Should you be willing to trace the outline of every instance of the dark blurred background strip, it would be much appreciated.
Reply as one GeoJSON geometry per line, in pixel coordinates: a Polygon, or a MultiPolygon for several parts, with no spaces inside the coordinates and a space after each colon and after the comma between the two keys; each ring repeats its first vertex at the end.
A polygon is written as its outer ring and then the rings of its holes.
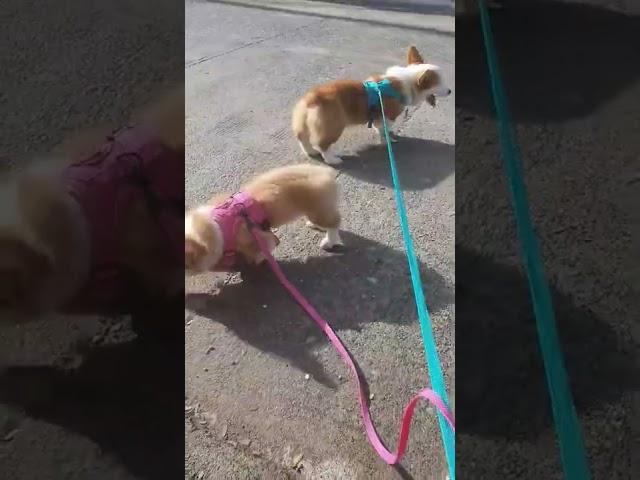
{"type": "MultiPolygon", "coordinates": [[[[54,315],[40,321],[17,325],[7,318],[0,325],[0,474],[3,479],[180,479],[184,470],[184,329],[181,300],[169,305],[151,305],[135,318],[54,315]],[[156,328],[164,322],[165,331],[156,328]]],[[[176,0],[53,1],[5,0],[0,7],[2,38],[0,42],[0,108],[2,115],[0,134],[0,173],[4,181],[35,159],[46,159],[51,149],[74,133],[100,125],[123,126],[134,111],[184,79],[184,3],[176,0]]]]}
{"type": "MultiPolygon", "coordinates": [[[[636,126],[640,118],[640,49],[640,10],[630,2],[532,1],[504,0],[492,17],[496,45],[514,123],[518,133],[531,207],[554,297],[560,333],[579,417],[583,426],[593,478],[629,480],[640,476],[640,469],[631,452],[637,449],[640,415],[639,381],[640,375],[638,311],[638,216],[634,212],[639,199],[640,147],[636,126]]],[[[506,478],[559,479],[562,475],[530,301],[515,232],[515,224],[501,158],[478,16],[473,14],[456,17],[456,72],[458,87],[456,102],[456,345],[456,406],[458,426],[457,462],[459,479],[506,478]]]]}

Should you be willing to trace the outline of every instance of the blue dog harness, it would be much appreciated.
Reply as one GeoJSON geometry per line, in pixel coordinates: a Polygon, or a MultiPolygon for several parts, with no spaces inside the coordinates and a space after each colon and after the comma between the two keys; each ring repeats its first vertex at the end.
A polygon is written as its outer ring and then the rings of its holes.
{"type": "Polygon", "coordinates": [[[404,105],[406,104],[404,95],[396,90],[391,84],[390,79],[384,79],[379,82],[369,81],[362,82],[367,96],[367,102],[369,115],[368,128],[372,128],[373,121],[375,116],[380,114],[380,100],[378,94],[378,90],[383,97],[389,97],[397,99],[404,105]]]}

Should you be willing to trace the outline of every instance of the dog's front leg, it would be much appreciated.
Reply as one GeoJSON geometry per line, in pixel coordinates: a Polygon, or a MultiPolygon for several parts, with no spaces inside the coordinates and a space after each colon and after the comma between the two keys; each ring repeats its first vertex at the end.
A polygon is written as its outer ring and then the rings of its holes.
{"type": "MultiPolygon", "coordinates": [[[[386,144],[386,137],[384,132],[384,128],[382,124],[382,120],[377,120],[379,121],[374,122],[374,127],[378,134],[380,138],[380,143],[384,145],[386,144]]],[[[391,120],[387,119],[386,122],[390,140],[393,143],[397,143],[398,139],[397,135],[394,130],[395,122],[391,120]]]]}

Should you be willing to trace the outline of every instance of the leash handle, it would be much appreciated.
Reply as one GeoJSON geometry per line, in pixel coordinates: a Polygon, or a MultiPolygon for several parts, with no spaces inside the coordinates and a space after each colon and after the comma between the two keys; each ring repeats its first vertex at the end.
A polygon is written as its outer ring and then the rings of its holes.
{"type": "Polygon", "coordinates": [[[536,322],[556,430],[560,446],[560,455],[565,477],[570,480],[587,480],[591,478],[579,422],[573,401],[561,347],[556,328],[555,314],[548,283],[546,278],[534,228],[529,211],[526,188],[516,136],[508,112],[506,96],[502,83],[491,30],[489,14],[484,0],[479,0],[481,26],[483,34],[489,74],[497,118],[502,155],[510,186],[517,227],[526,269],[536,322]]]}
{"type": "MultiPolygon", "coordinates": [[[[416,307],[421,329],[428,370],[434,390],[440,395],[443,400],[447,405],[447,395],[444,378],[435,341],[429,313],[426,304],[419,267],[412,239],[397,168],[388,130],[381,90],[376,86],[381,110],[382,122],[386,141],[395,197],[406,254],[410,272],[416,307]]],[[[455,431],[446,424],[444,416],[438,415],[440,429],[451,480],[455,480],[455,431]]]]}
{"type": "Polygon", "coordinates": [[[428,388],[422,390],[412,398],[405,408],[403,414],[397,449],[394,453],[386,448],[375,428],[372,421],[363,381],[351,355],[346,347],[333,329],[288,279],[271,253],[263,239],[255,231],[255,224],[250,221],[249,226],[251,233],[274,273],[280,282],[307,314],[311,317],[333,345],[352,372],[357,382],[360,410],[368,440],[382,459],[389,465],[396,465],[404,455],[408,441],[411,423],[415,408],[419,400],[423,399],[434,405],[440,414],[446,421],[452,430],[455,430],[454,419],[449,409],[438,393],[428,388]]]}

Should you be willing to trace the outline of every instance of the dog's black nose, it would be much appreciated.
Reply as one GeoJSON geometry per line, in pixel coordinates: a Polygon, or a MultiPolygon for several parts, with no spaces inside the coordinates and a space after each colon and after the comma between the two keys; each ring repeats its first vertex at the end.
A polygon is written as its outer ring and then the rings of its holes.
{"type": "Polygon", "coordinates": [[[447,90],[447,95],[451,94],[452,90],[450,89],[447,90]]]}

